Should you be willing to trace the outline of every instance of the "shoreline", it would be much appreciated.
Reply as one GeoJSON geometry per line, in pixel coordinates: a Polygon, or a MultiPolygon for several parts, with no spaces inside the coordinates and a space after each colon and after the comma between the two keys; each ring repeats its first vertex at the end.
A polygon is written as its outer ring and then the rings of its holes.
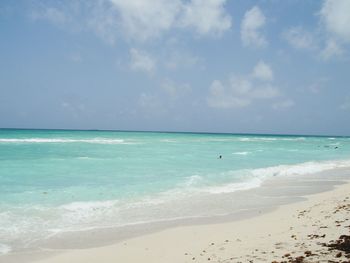
{"type": "MultiPolygon", "coordinates": [[[[111,229],[107,229],[107,235],[105,235],[99,230],[86,233],[78,238],[81,239],[97,239],[89,244],[85,243],[67,243],[67,237],[55,242],[51,242],[48,247],[42,249],[42,251],[31,253],[19,253],[11,254],[0,257],[0,262],[40,262],[44,263],[71,262],[66,260],[72,257],[76,258],[73,262],[98,262],[97,258],[93,260],[91,253],[100,255],[107,262],[111,259],[121,262],[137,262],[137,259],[127,259],[135,253],[128,254],[133,250],[134,246],[130,247],[124,244],[135,243],[138,247],[143,246],[147,247],[147,244],[153,244],[160,247],[164,246],[163,241],[168,240],[180,242],[187,240],[198,242],[195,233],[203,232],[207,234],[199,239],[209,241],[209,235],[217,238],[221,236],[230,229],[235,229],[243,235],[241,228],[249,232],[247,228],[247,224],[260,225],[264,228],[269,228],[269,224],[266,225],[266,217],[279,217],[288,211],[323,198],[327,199],[334,194],[343,191],[340,189],[347,189],[350,193],[350,185],[349,181],[350,169],[336,169],[312,175],[282,178],[273,178],[266,181],[261,187],[244,191],[248,194],[265,192],[269,195],[276,195],[276,187],[280,189],[284,187],[284,195],[288,197],[284,202],[264,207],[254,210],[248,210],[244,213],[240,212],[236,214],[206,218],[202,218],[179,220],[175,220],[168,222],[145,224],[132,227],[133,231],[126,231],[123,237],[116,238],[116,233],[110,232],[111,229]],[[300,188],[300,184],[304,184],[308,182],[309,187],[300,188]],[[113,257],[123,255],[128,258],[121,258],[115,259],[113,257]],[[331,174],[333,174],[332,179],[323,177],[331,174]],[[110,256],[105,258],[105,254],[110,256]]],[[[165,249],[168,256],[173,255],[165,262],[187,262],[188,258],[183,258],[179,261],[171,261],[171,258],[175,258],[179,251],[167,248],[163,248],[158,251],[160,254],[165,249]]],[[[183,250],[193,250],[197,249],[192,242],[189,244],[180,244],[183,250]]],[[[157,250],[153,248],[153,254],[151,262],[163,262],[157,260],[157,250]]],[[[226,237],[225,241],[233,238],[226,237]]]]}

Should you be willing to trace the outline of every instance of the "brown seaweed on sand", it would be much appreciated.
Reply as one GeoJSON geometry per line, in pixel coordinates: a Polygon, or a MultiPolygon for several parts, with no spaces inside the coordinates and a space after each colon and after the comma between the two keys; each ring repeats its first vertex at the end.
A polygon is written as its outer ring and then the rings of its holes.
{"type": "Polygon", "coordinates": [[[336,240],[327,244],[323,244],[331,250],[338,250],[342,251],[346,253],[346,255],[350,255],[350,236],[348,235],[342,235],[339,237],[340,238],[336,240]]]}

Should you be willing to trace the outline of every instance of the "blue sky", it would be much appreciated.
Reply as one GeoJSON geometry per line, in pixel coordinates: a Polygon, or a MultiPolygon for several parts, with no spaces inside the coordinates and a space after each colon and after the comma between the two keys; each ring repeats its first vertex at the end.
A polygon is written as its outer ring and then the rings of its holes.
{"type": "Polygon", "coordinates": [[[292,0],[281,1],[269,0],[254,1],[240,0],[105,0],[88,1],[76,0],[60,1],[2,0],[0,4],[0,127],[141,130],[255,133],[313,134],[350,135],[350,0],[326,0],[322,1],[292,0]]]}

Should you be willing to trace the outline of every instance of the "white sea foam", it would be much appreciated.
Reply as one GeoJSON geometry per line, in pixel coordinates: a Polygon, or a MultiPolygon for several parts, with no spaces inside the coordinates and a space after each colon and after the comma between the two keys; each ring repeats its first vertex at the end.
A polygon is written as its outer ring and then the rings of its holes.
{"type": "Polygon", "coordinates": [[[144,208],[152,206],[155,206],[163,204],[171,200],[172,199],[174,199],[174,196],[169,194],[171,192],[164,192],[166,193],[162,193],[155,196],[147,196],[139,200],[135,200],[132,202],[127,202],[122,205],[121,206],[121,210],[139,208],[144,208]]]}
{"type": "Polygon", "coordinates": [[[234,138],[207,138],[205,139],[198,139],[194,141],[205,142],[233,142],[237,140],[234,138]]]}
{"type": "Polygon", "coordinates": [[[161,142],[174,143],[176,143],[178,141],[174,139],[162,139],[161,142]]]}
{"type": "Polygon", "coordinates": [[[245,151],[241,152],[235,152],[231,154],[238,155],[247,155],[251,153],[252,152],[248,152],[245,151]]]}
{"type": "Polygon", "coordinates": [[[106,201],[95,201],[77,202],[73,202],[68,204],[62,205],[58,208],[63,212],[61,214],[63,222],[69,229],[74,228],[86,227],[86,225],[89,225],[95,222],[95,223],[110,215],[117,213],[119,209],[117,205],[119,200],[108,200],[106,201]]]}
{"type": "Polygon", "coordinates": [[[8,254],[12,250],[11,247],[5,244],[0,243],[0,255],[8,254]]]}
{"type": "Polygon", "coordinates": [[[183,186],[188,187],[199,186],[197,185],[203,181],[203,178],[199,175],[194,175],[189,177],[188,177],[186,181],[184,182],[183,186]]]}
{"type": "Polygon", "coordinates": [[[237,140],[244,142],[261,142],[282,141],[303,141],[307,139],[303,137],[291,138],[287,138],[265,137],[243,137],[245,138],[240,138],[237,140]]]}
{"type": "Polygon", "coordinates": [[[86,212],[95,211],[101,209],[108,209],[116,205],[119,202],[116,200],[109,200],[105,201],[99,201],[79,202],[74,202],[60,206],[60,208],[62,208],[68,211],[74,212],[79,211],[88,211],[86,212]]]}
{"type": "Polygon", "coordinates": [[[350,167],[350,160],[334,160],[336,161],[311,162],[307,162],[299,164],[291,165],[282,165],[264,168],[255,169],[250,172],[255,176],[262,176],[262,177],[274,175],[275,176],[302,175],[311,174],[333,169],[340,168],[350,167]]]}
{"type": "MultiPolygon", "coordinates": [[[[69,231],[80,231],[86,229],[99,227],[104,225],[106,218],[110,226],[114,221],[114,215],[118,214],[117,200],[108,200],[109,201],[74,202],[59,206],[35,205],[21,205],[9,207],[10,211],[0,213],[0,239],[6,240],[21,247],[26,247],[36,240],[42,240],[52,236],[58,233],[69,231]]],[[[3,246],[0,242],[0,254],[10,250],[9,246],[3,246]]]]}
{"type": "Polygon", "coordinates": [[[350,160],[339,160],[335,161],[313,162],[307,162],[299,164],[291,165],[282,165],[263,168],[253,169],[249,170],[233,171],[235,174],[239,175],[240,173],[245,175],[247,181],[241,182],[236,182],[223,185],[204,188],[201,190],[204,192],[208,192],[214,194],[227,193],[259,187],[265,179],[270,178],[273,176],[280,176],[303,175],[312,174],[333,169],[350,167],[350,160]]]}
{"type": "Polygon", "coordinates": [[[240,182],[232,183],[221,186],[211,187],[204,189],[203,188],[204,192],[209,192],[207,193],[215,194],[230,193],[242,190],[246,190],[258,187],[261,185],[262,181],[262,179],[258,178],[254,178],[244,182],[240,182]]]}
{"type": "Polygon", "coordinates": [[[135,144],[135,142],[126,142],[125,140],[121,139],[109,139],[103,138],[83,139],[75,139],[55,138],[30,138],[16,139],[4,138],[0,138],[0,143],[77,143],[108,144],[135,144]]]}

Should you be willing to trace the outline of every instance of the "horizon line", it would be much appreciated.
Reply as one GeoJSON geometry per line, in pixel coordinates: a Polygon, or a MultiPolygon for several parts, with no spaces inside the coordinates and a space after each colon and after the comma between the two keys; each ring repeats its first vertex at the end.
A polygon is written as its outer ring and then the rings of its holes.
{"type": "Polygon", "coordinates": [[[246,132],[248,133],[236,132],[220,132],[198,131],[171,131],[163,130],[165,131],[157,130],[134,130],[102,129],[82,129],[60,128],[22,128],[10,127],[12,128],[6,127],[0,127],[0,130],[30,130],[57,131],[90,131],[113,132],[138,132],[161,133],[171,133],[194,134],[214,134],[221,135],[219,134],[226,135],[247,135],[280,136],[287,136],[310,137],[350,137],[350,135],[332,135],[326,134],[322,135],[308,134],[301,134],[279,133],[254,133],[246,132]]]}

